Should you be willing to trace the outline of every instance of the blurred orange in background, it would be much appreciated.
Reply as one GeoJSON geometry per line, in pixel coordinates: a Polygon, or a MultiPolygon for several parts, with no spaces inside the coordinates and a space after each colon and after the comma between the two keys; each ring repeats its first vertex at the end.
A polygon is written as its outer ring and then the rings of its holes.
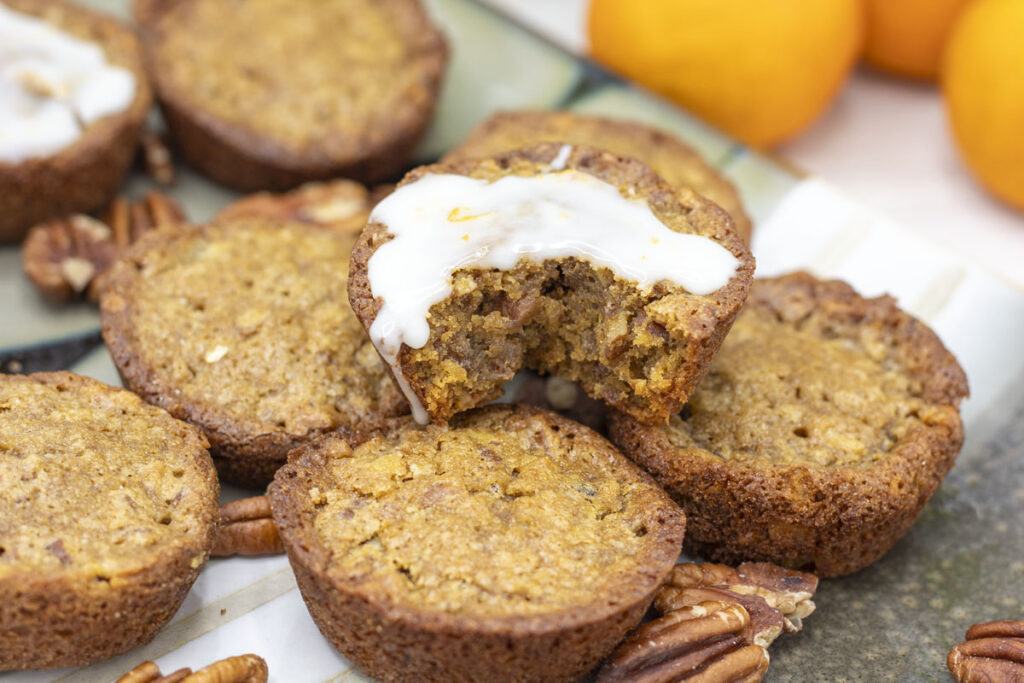
{"type": "Polygon", "coordinates": [[[942,87],[953,132],[967,164],[976,176],[993,194],[1019,209],[1024,210],[1024,0],[974,0],[958,20],[947,44],[942,70],[942,87]]]}
{"type": "Polygon", "coordinates": [[[946,39],[958,15],[973,0],[864,0],[867,25],[864,60],[878,69],[897,75],[921,80],[934,80],[938,77],[942,54],[946,39]]]}
{"type": "Polygon", "coordinates": [[[762,147],[776,144],[799,133],[824,112],[860,55],[865,33],[862,0],[641,0],[592,0],[587,23],[592,56],[609,67],[672,99],[745,142],[762,147]]]}

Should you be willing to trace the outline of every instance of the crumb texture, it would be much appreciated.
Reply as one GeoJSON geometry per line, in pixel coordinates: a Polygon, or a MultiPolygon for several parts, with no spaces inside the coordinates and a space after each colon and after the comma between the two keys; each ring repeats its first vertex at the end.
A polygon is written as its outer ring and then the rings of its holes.
{"type": "MultiPolygon", "coordinates": [[[[727,285],[707,296],[695,295],[664,279],[645,291],[607,269],[593,266],[584,256],[549,259],[539,263],[523,258],[509,270],[465,268],[452,273],[452,294],[429,310],[430,337],[422,349],[403,348],[398,357],[404,375],[435,422],[499,397],[502,385],[522,366],[579,382],[588,394],[646,423],[664,423],[678,410],[707,369],[710,360],[744,300],[754,263],[725,212],[688,190],[674,191],[642,164],[588,147],[574,147],[566,162],[567,167],[591,175],[618,188],[624,197],[646,199],[653,214],[670,230],[710,238],[736,255],[739,265],[727,285]]],[[[508,175],[529,176],[546,173],[562,148],[560,144],[543,144],[490,159],[450,162],[415,170],[402,183],[411,183],[427,173],[454,173],[491,181],[508,175]]],[[[390,239],[386,225],[372,221],[354,248],[350,298],[363,324],[369,328],[382,304],[372,295],[366,265],[373,252],[390,239]]]]}
{"type": "MultiPolygon", "coordinates": [[[[0,381],[0,510],[0,579],[17,574],[30,576],[91,572],[105,580],[139,571],[170,547],[202,546],[212,527],[217,488],[203,442],[194,428],[174,420],[161,410],[146,405],[130,392],[112,389],[96,382],[63,373],[36,380],[11,376],[0,381]]],[[[199,561],[206,559],[198,549],[199,561]]]]}
{"type": "Polygon", "coordinates": [[[410,421],[349,451],[342,441],[327,442],[325,468],[305,493],[315,510],[312,522],[317,539],[332,551],[328,574],[361,585],[373,586],[390,601],[433,611],[480,616],[538,615],[592,605],[624,590],[628,595],[651,581],[651,553],[671,562],[673,542],[681,543],[682,517],[671,502],[599,436],[548,412],[501,409],[472,412],[456,418],[451,427],[416,428],[410,421]]]}

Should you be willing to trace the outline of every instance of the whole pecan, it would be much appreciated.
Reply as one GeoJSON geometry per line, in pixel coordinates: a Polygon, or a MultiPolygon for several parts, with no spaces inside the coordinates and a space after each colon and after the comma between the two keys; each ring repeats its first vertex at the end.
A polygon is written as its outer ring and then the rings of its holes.
{"type": "Polygon", "coordinates": [[[597,675],[597,683],[612,683],[620,681],[655,683],[674,681],[738,681],[751,682],[760,681],[768,667],[769,659],[766,648],[748,643],[742,634],[749,627],[750,619],[745,609],[737,603],[707,601],[678,609],[639,627],[611,655],[597,675]]]}
{"type": "Polygon", "coordinates": [[[231,502],[221,506],[221,520],[212,555],[216,556],[280,554],[284,552],[283,544],[272,518],[269,500],[266,496],[257,496],[231,502]]]}
{"type": "Polygon", "coordinates": [[[947,655],[947,666],[959,683],[1024,683],[1024,621],[1007,619],[976,624],[966,631],[966,641],[953,647],[947,655]]]}
{"type": "Polygon", "coordinates": [[[223,659],[213,663],[201,670],[194,672],[188,668],[180,669],[166,676],[162,675],[157,665],[151,661],[144,662],[118,679],[116,683],[265,683],[268,679],[268,670],[265,660],[253,653],[223,659]]]}
{"type": "Polygon", "coordinates": [[[27,235],[22,247],[22,260],[25,273],[37,288],[48,298],[55,301],[68,301],[86,296],[95,301],[102,286],[102,275],[124,250],[142,234],[158,226],[185,221],[184,212],[175,200],[155,192],[151,192],[135,203],[122,198],[115,199],[101,220],[80,214],[49,220],[33,227],[27,235]]]}

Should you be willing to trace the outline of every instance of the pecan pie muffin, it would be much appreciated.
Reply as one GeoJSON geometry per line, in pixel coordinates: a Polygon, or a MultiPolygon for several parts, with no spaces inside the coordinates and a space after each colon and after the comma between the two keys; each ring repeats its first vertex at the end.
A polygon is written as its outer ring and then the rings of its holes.
{"type": "Polygon", "coordinates": [[[54,216],[98,210],[112,198],[131,164],[152,98],[143,68],[141,50],[133,31],[114,19],[63,0],[0,0],[0,40],[4,45],[5,67],[0,79],[0,185],[0,242],[18,242],[31,226],[54,216]]]}
{"type": "Polygon", "coordinates": [[[755,280],[748,302],[687,407],[666,426],[648,427],[623,414],[611,416],[611,437],[626,453],[655,477],[686,511],[689,519],[687,551],[719,561],[764,560],[830,577],[851,573],[879,559],[911,526],[952,465],[964,438],[958,405],[968,392],[964,371],[929,328],[898,308],[891,297],[863,298],[843,282],[818,280],[804,272],[773,279],[755,280]]]}
{"type": "Polygon", "coordinates": [[[290,450],[326,431],[370,424],[409,411],[346,301],[346,276],[352,237],[330,228],[258,215],[218,219],[203,226],[160,229],[144,235],[110,271],[100,302],[104,338],[126,386],[147,400],[202,428],[210,441],[215,464],[223,479],[246,486],[265,487],[290,450]]]}
{"type": "Polygon", "coordinates": [[[343,176],[374,183],[398,173],[407,162],[433,114],[447,54],[445,42],[417,0],[249,0],[245,2],[205,2],[201,0],[135,0],[135,16],[143,31],[144,48],[157,95],[175,143],[187,161],[215,181],[242,191],[283,190],[308,181],[343,176]]]}
{"type": "Polygon", "coordinates": [[[375,436],[329,436],[294,451],[269,488],[272,510],[308,608],[327,640],[370,675],[387,680],[448,681],[498,681],[579,680],[589,672],[641,618],[678,557],[686,519],[665,493],[602,438],[583,426],[532,406],[489,406],[456,417],[450,425],[420,428],[409,418],[396,419],[375,436]]]}
{"type": "Polygon", "coordinates": [[[113,656],[149,641],[177,610],[209,555],[217,524],[218,483],[200,431],[145,403],[132,393],[87,378],[63,372],[25,376],[0,374],[0,535],[0,670],[37,669],[84,665],[113,656]]]}
{"type": "Polygon", "coordinates": [[[723,210],[689,190],[675,190],[638,161],[591,148],[547,143],[490,158],[458,161],[417,168],[375,208],[352,253],[349,295],[353,308],[405,392],[418,419],[444,423],[450,416],[498,397],[504,384],[522,366],[578,382],[588,394],[647,423],[664,422],[680,408],[707,368],[745,298],[755,262],[723,210]]]}
{"type": "Polygon", "coordinates": [[[692,148],[668,133],[636,122],[577,114],[565,111],[516,111],[497,113],[478,125],[460,145],[444,157],[444,161],[489,156],[543,142],[557,142],[590,146],[637,159],[648,166],[674,187],[691,189],[714,202],[729,213],[741,238],[749,244],[752,227],[735,187],[692,148]]]}

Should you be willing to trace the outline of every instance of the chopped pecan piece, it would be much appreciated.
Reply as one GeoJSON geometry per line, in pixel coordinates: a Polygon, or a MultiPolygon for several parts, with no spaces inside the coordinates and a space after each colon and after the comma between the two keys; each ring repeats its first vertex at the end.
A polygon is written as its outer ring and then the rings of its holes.
{"type": "Polygon", "coordinates": [[[212,555],[221,557],[236,555],[256,555],[279,554],[284,552],[283,544],[272,518],[269,500],[266,496],[258,496],[230,502],[221,506],[221,521],[212,555]]]}
{"type": "Polygon", "coordinates": [[[703,681],[710,683],[717,681],[760,681],[768,667],[769,659],[765,648],[751,644],[741,635],[749,626],[749,616],[744,608],[736,603],[707,601],[680,608],[642,626],[627,638],[609,658],[598,673],[597,683],[610,683],[621,681],[652,683],[675,681],[703,681]]]}
{"type": "Polygon", "coordinates": [[[1024,621],[1008,619],[977,624],[969,628],[966,634],[966,641],[953,647],[947,657],[947,666],[959,683],[1024,683],[1024,621]]]}
{"type": "Polygon", "coordinates": [[[116,683],[265,683],[268,679],[268,670],[265,660],[254,654],[246,654],[220,660],[196,672],[188,668],[180,669],[166,676],[162,675],[157,665],[151,661],[144,662],[134,669],[118,679],[116,683]]]}
{"type": "Polygon", "coordinates": [[[318,225],[354,235],[363,229],[374,205],[393,189],[389,186],[382,186],[371,191],[359,183],[349,180],[337,180],[320,183],[310,183],[288,193],[278,194],[264,192],[251,195],[233,203],[218,214],[218,218],[229,218],[258,215],[281,218],[318,225]]]}
{"type": "Polygon", "coordinates": [[[142,234],[158,226],[185,221],[185,216],[180,206],[172,198],[152,192],[134,204],[123,198],[115,199],[102,220],[79,214],[50,220],[33,227],[26,237],[22,251],[23,266],[27,276],[45,296],[56,301],[68,301],[86,296],[93,300],[97,299],[102,285],[102,275],[126,248],[142,234]]]}

